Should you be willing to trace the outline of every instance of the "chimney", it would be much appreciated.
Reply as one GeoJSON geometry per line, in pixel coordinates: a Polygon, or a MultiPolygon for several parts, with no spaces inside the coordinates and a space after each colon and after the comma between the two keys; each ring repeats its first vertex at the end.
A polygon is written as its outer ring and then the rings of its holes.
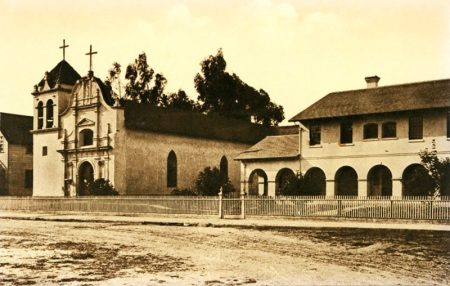
{"type": "Polygon", "coordinates": [[[379,77],[375,75],[376,76],[373,76],[365,77],[365,80],[367,84],[367,88],[374,88],[378,87],[378,83],[380,79],[380,77],[379,77]]]}

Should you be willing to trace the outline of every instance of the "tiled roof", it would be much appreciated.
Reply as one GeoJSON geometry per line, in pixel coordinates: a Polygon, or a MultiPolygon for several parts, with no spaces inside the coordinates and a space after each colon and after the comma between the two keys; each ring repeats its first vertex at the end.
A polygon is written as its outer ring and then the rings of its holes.
{"type": "Polygon", "coordinates": [[[274,128],[269,128],[259,125],[239,120],[216,115],[205,115],[197,112],[157,107],[149,105],[130,103],[125,104],[125,124],[126,128],[137,130],[175,134],[193,137],[197,137],[224,140],[252,144],[254,144],[268,135],[272,134],[276,134],[277,130],[274,128]]]}
{"type": "Polygon", "coordinates": [[[17,114],[0,113],[0,130],[6,139],[10,144],[25,145],[32,145],[32,135],[30,132],[33,128],[33,116],[15,115],[17,114]]]}
{"type": "MultiPolygon", "coordinates": [[[[47,80],[51,88],[53,88],[54,87],[56,83],[72,85],[74,85],[77,80],[81,78],[81,77],[75,70],[67,61],[63,60],[60,62],[48,73],[47,80]]],[[[45,79],[43,79],[39,82],[38,86],[42,87],[45,83],[45,79]]]]}
{"type": "Polygon", "coordinates": [[[248,160],[263,159],[286,158],[294,158],[298,157],[299,153],[298,151],[299,137],[298,135],[280,135],[276,136],[268,136],[258,143],[240,154],[234,159],[239,160],[248,160]]]}
{"type": "Polygon", "coordinates": [[[289,120],[290,121],[296,121],[316,119],[371,114],[393,112],[430,109],[450,107],[450,79],[439,80],[413,83],[380,87],[330,93],[289,120]]]}

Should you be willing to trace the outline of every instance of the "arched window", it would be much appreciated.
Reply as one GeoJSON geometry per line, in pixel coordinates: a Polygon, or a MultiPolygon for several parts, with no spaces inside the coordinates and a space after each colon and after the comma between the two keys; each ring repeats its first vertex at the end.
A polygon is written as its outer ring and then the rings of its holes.
{"type": "Polygon", "coordinates": [[[364,125],[363,136],[364,136],[363,139],[377,139],[378,137],[378,124],[374,123],[369,123],[364,125]]]}
{"type": "Polygon", "coordinates": [[[225,155],[221,158],[220,165],[220,173],[221,177],[224,181],[227,180],[228,180],[228,161],[225,155]]]}
{"type": "Polygon", "coordinates": [[[53,102],[52,100],[48,100],[46,104],[46,128],[49,128],[53,127],[54,122],[53,107],[53,102]]]}
{"type": "Polygon", "coordinates": [[[177,187],[177,159],[176,155],[174,151],[170,151],[167,161],[167,187],[171,188],[173,187],[177,187]]]}
{"type": "Polygon", "coordinates": [[[43,119],[44,121],[43,114],[43,103],[44,102],[40,101],[37,106],[37,129],[42,129],[43,127],[43,119]]]}
{"type": "Polygon", "coordinates": [[[325,174],[322,169],[315,167],[311,167],[306,173],[304,177],[305,181],[304,188],[305,189],[303,193],[306,195],[319,196],[317,195],[325,196],[326,194],[326,178],[325,174]]]}
{"type": "Polygon", "coordinates": [[[89,129],[84,129],[79,133],[79,137],[80,147],[85,146],[93,145],[93,131],[89,129]]]}
{"type": "Polygon", "coordinates": [[[382,124],[382,138],[394,138],[397,136],[396,133],[396,122],[386,122],[382,124]]]}
{"type": "Polygon", "coordinates": [[[386,166],[382,165],[377,165],[370,169],[367,180],[368,180],[368,192],[369,196],[392,196],[392,175],[390,171],[386,166]]]}
{"type": "Polygon", "coordinates": [[[339,169],[336,173],[335,178],[335,194],[339,196],[358,196],[358,180],[356,171],[352,167],[344,166],[339,169]]]}

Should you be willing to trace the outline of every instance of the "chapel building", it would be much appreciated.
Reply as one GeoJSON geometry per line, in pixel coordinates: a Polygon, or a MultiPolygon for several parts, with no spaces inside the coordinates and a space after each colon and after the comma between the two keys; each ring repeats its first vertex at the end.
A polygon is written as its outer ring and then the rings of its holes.
{"type": "Polygon", "coordinates": [[[280,187],[288,177],[300,173],[316,186],[314,195],[342,196],[398,196],[419,195],[404,183],[414,175],[428,173],[420,163],[419,151],[427,149],[436,150],[439,158],[450,157],[450,79],[411,83],[387,86],[378,86],[379,76],[366,77],[367,88],[340,92],[332,92],[299,113],[290,120],[299,126],[298,135],[269,136],[239,155],[236,159],[241,162],[242,190],[248,194],[273,196],[279,194],[280,187]]]}
{"type": "Polygon", "coordinates": [[[34,108],[33,139],[34,196],[79,196],[88,194],[88,187],[95,179],[102,178],[109,180],[121,195],[168,195],[175,189],[193,188],[198,174],[206,167],[218,167],[223,176],[228,176],[235,188],[239,190],[240,174],[240,163],[233,160],[238,154],[263,138],[274,130],[257,125],[214,115],[204,115],[199,113],[154,107],[137,104],[116,105],[110,89],[90,70],[86,76],[81,76],[67,61],[62,60],[36,85],[33,94],[34,108]]]}

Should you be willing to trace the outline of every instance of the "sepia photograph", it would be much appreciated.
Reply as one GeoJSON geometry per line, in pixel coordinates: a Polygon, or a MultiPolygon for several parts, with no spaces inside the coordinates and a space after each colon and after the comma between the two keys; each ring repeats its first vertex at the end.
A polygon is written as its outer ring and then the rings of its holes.
{"type": "Polygon", "coordinates": [[[63,285],[78,286],[123,285],[281,286],[312,285],[450,285],[450,2],[446,0],[65,0],[0,0],[0,285],[63,285]]]}

